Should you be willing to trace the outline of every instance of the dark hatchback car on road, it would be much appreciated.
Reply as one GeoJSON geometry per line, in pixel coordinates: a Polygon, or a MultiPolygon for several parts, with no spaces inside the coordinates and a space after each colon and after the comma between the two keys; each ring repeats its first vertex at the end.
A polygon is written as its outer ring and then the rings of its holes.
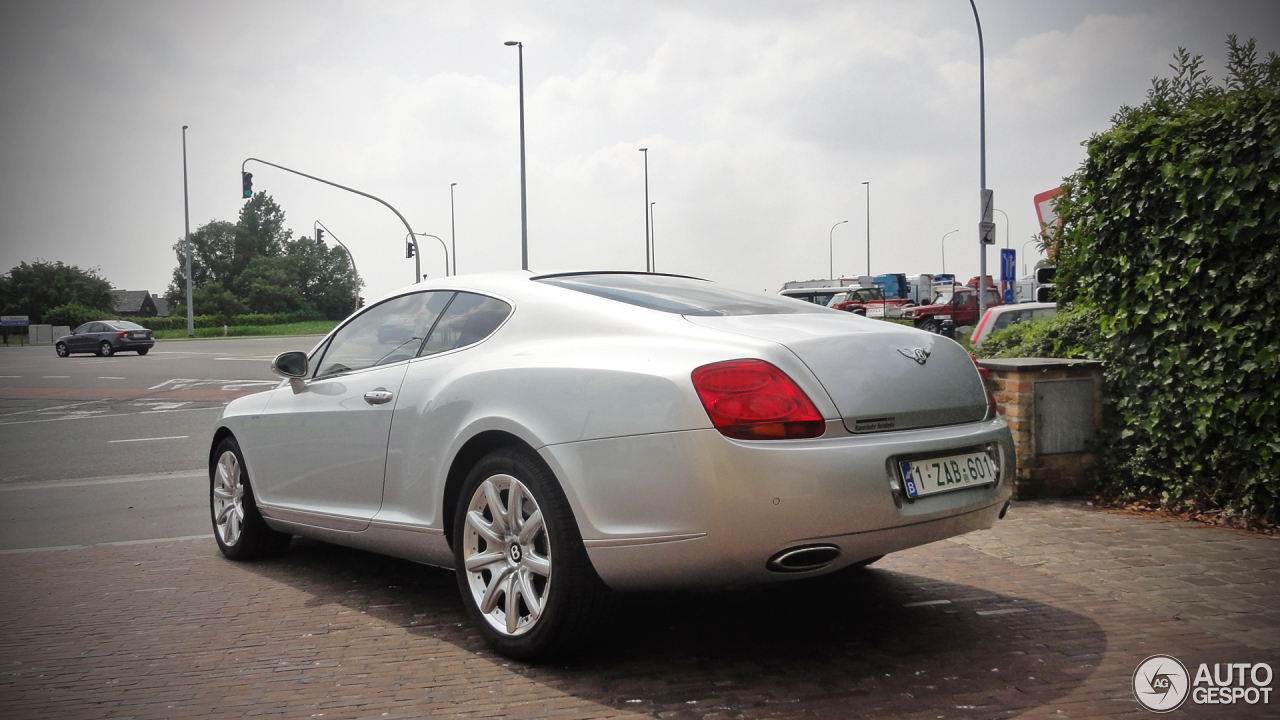
{"type": "Polygon", "coordinates": [[[84,323],[70,334],[57,339],[55,349],[59,357],[66,357],[73,353],[94,353],[100,356],[110,356],[119,351],[135,351],[140,355],[146,355],[154,345],[154,336],[151,330],[129,321],[113,320],[84,323]]]}

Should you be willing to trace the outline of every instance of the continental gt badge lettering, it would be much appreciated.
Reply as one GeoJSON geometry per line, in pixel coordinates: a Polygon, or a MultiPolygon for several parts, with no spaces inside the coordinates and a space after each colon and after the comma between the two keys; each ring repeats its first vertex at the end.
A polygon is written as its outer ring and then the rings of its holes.
{"type": "Polygon", "coordinates": [[[898,348],[897,351],[905,357],[913,360],[920,365],[924,365],[931,354],[928,349],[922,348],[898,348]]]}

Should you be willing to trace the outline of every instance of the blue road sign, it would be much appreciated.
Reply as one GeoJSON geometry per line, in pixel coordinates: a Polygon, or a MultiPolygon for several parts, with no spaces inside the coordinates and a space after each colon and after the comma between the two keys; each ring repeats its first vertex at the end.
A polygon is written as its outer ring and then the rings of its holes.
{"type": "Polygon", "coordinates": [[[1014,294],[1012,288],[1005,288],[1003,295],[1003,300],[1004,304],[1013,304],[1014,294]]]}
{"type": "Polygon", "coordinates": [[[1001,271],[1000,282],[1005,283],[1011,283],[1016,281],[1016,250],[1012,249],[1001,249],[1001,271]]]}

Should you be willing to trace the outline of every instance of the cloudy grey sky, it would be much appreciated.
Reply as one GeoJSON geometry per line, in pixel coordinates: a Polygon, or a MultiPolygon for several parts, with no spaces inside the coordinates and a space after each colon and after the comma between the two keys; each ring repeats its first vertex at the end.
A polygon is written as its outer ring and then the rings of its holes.
{"type": "MultiPolygon", "coordinates": [[[[213,219],[234,220],[240,206],[239,163],[253,155],[379,195],[401,210],[416,230],[450,238],[449,184],[456,182],[458,269],[462,273],[519,268],[520,230],[516,52],[502,41],[525,42],[530,261],[532,269],[644,269],[643,157],[636,148],[648,147],[658,270],[702,276],[748,290],[775,290],[787,280],[827,277],[829,228],[833,225],[836,274],[866,271],[866,194],[862,181],[870,181],[871,271],[940,272],[940,239],[948,230],[946,269],[967,277],[978,272],[978,58],[973,16],[965,0],[872,1],[720,1],[360,2],[337,0],[184,2],[8,0],[0,14],[0,270],[38,258],[100,268],[115,287],[163,292],[175,263],[170,247],[183,231],[181,126],[187,124],[192,229],[213,219]]],[[[1017,249],[1037,231],[1032,195],[1056,186],[1084,158],[1080,142],[1104,128],[1121,103],[1137,104],[1180,45],[1205,55],[1210,75],[1221,76],[1226,34],[1257,38],[1263,50],[1280,50],[1280,2],[978,0],[986,40],[988,179],[1017,249]]],[[[349,245],[373,297],[412,280],[412,261],[403,258],[403,228],[389,211],[368,200],[258,165],[254,188],[271,192],[301,234],[318,218],[349,245]]],[[[443,275],[442,251],[423,244],[423,273],[443,275]]]]}

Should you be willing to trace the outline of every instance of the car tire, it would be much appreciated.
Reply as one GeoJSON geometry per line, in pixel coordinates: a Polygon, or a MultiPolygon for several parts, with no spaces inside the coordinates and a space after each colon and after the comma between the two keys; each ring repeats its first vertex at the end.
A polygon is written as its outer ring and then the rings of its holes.
{"type": "Polygon", "coordinates": [[[136,351],[139,356],[144,356],[149,352],[150,348],[141,348],[136,351]]]}
{"type": "Polygon", "coordinates": [[[65,343],[60,342],[55,345],[55,351],[58,356],[64,358],[69,357],[70,353],[69,349],[65,343]]]}
{"type": "Polygon", "coordinates": [[[921,330],[935,334],[941,334],[941,323],[934,319],[930,319],[923,322],[919,327],[921,330]]]}
{"type": "Polygon", "coordinates": [[[521,447],[502,448],[482,458],[469,474],[460,491],[452,528],[456,575],[463,602],[487,642],[500,654],[523,661],[546,660],[563,656],[581,647],[608,614],[613,595],[592,568],[570,507],[550,468],[535,454],[521,447]]]}
{"type": "Polygon", "coordinates": [[[109,341],[102,341],[99,345],[98,350],[96,354],[103,357],[111,357],[114,353],[114,348],[109,341]]]}
{"type": "Polygon", "coordinates": [[[258,510],[241,451],[234,437],[228,436],[219,443],[210,461],[210,509],[215,539],[223,555],[232,560],[248,560],[278,555],[286,549],[291,539],[291,534],[276,531],[268,527],[258,510]]]}

